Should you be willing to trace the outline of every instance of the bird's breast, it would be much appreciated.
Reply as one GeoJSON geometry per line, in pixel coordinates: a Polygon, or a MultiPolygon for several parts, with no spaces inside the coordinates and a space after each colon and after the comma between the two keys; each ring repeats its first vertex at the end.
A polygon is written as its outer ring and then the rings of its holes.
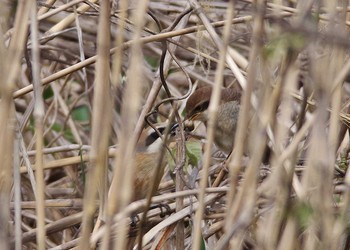
{"type": "Polygon", "coordinates": [[[238,120],[239,110],[240,107],[237,101],[232,101],[221,105],[221,106],[218,112],[217,121],[214,137],[215,143],[218,148],[222,151],[228,154],[232,151],[237,124],[238,120]]]}

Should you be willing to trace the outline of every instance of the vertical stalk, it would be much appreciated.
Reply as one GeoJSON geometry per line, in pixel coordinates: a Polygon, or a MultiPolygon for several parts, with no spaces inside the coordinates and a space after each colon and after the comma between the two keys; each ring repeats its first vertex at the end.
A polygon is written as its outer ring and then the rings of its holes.
{"type": "Polygon", "coordinates": [[[35,100],[34,107],[35,129],[36,139],[36,147],[35,162],[36,168],[37,200],[36,204],[37,222],[37,239],[38,249],[43,250],[45,249],[45,198],[44,166],[43,147],[44,149],[44,139],[43,135],[44,131],[44,104],[42,94],[42,87],[40,79],[40,51],[38,39],[38,27],[37,14],[36,1],[32,1],[31,18],[31,24],[30,26],[32,42],[32,67],[33,71],[32,74],[33,78],[34,96],[35,100]]]}
{"type": "Polygon", "coordinates": [[[234,13],[234,6],[232,1],[227,9],[226,16],[226,22],[224,28],[223,42],[219,44],[220,57],[217,69],[215,73],[215,82],[212,94],[210,103],[208,109],[209,115],[208,128],[207,142],[205,146],[204,155],[204,162],[202,172],[200,179],[199,193],[198,198],[198,209],[196,210],[194,223],[193,238],[193,249],[197,250],[201,248],[202,240],[201,226],[205,205],[205,189],[207,186],[207,182],[209,174],[209,170],[211,153],[211,146],[214,140],[214,133],[218,107],[220,99],[221,89],[222,84],[223,80],[223,73],[225,66],[225,61],[227,50],[231,29],[232,20],[234,13]]]}
{"type": "Polygon", "coordinates": [[[82,236],[79,246],[80,249],[90,249],[90,234],[92,229],[93,217],[96,209],[95,202],[98,191],[99,197],[99,219],[103,219],[107,194],[107,170],[108,144],[110,132],[111,112],[111,103],[109,75],[110,73],[109,60],[110,38],[110,2],[107,0],[102,0],[100,3],[100,9],[98,33],[98,42],[96,70],[96,84],[94,90],[92,119],[91,152],[90,168],[88,173],[84,196],[84,211],[82,225],[83,225],[82,236]]]}

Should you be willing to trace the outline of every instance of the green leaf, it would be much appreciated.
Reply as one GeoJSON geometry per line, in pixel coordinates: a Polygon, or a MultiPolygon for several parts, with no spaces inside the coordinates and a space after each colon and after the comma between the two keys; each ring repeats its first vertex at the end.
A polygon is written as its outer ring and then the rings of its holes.
{"type": "Polygon", "coordinates": [[[295,205],[293,210],[296,217],[300,224],[302,228],[307,228],[308,225],[314,213],[314,211],[310,204],[304,202],[300,202],[295,205]]]}
{"type": "Polygon", "coordinates": [[[54,123],[51,128],[53,130],[56,132],[60,132],[62,130],[62,126],[60,124],[56,123],[54,123]]]}
{"type": "MultiPolygon", "coordinates": [[[[75,143],[75,141],[72,133],[70,129],[71,128],[65,128],[63,132],[63,136],[68,140],[73,143],[75,143]]],[[[61,124],[55,123],[54,123],[51,128],[54,131],[59,133],[63,130],[63,126],[61,124]]]]}
{"type": "Polygon", "coordinates": [[[49,86],[45,88],[43,92],[43,99],[46,100],[54,96],[54,93],[51,87],[52,86],[49,86]]]}
{"type": "Polygon", "coordinates": [[[90,115],[89,108],[85,105],[84,105],[76,107],[72,112],[71,115],[73,119],[74,120],[78,121],[85,122],[90,120],[90,115]]]}
{"type": "Polygon", "coordinates": [[[80,174],[80,178],[82,182],[84,185],[85,187],[86,179],[86,174],[85,176],[86,169],[86,165],[84,161],[83,160],[83,153],[81,149],[79,150],[80,162],[80,170],[81,170],[80,174]]]}
{"type": "MultiPolygon", "coordinates": [[[[174,160],[168,151],[167,154],[166,154],[168,166],[171,171],[174,171],[176,165],[174,160]]],[[[172,155],[176,156],[176,148],[172,148],[171,151],[172,155]]]]}
{"type": "Polygon", "coordinates": [[[348,165],[347,158],[347,154],[341,153],[340,156],[340,160],[339,158],[338,164],[339,168],[344,171],[347,171],[348,165]]]}
{"type": "Polygon", "coordinates": [[[287,34],[280,35],[280,34],[274,38],[264,47],[263,52],[264,58],[268,58],[277,57],[281,56],[287,53],[288,49],[292,49],[298,51],[303,48],[303,47],[305,43],[305,39],[303,35],[297,34],[285,33],[287,34]]]}
{"type": "Polygon", "coordinates": [[[169,75],[173,73],[175,73],[179,71],[177,68],[170,68],[167,73],[169,75]]]}
{"type": "Polygon", "coordinates": [[[73,134],[69,128],[68,128],[64,130],[64,137],[72,143],[76,143],[74,139],[74,138],[73,134]]]}
{"type": "Polygon", "coordinates": [[[154,57],[147,55],[144,56],[144,57],[147,63],[154,69],[158,68],[159,66],[159,59],[158,57],[154,57]]]}
{"type": "Polygon", "coordinates": [[[188,163],[194,166],[197,166],[200,159],[201,159],[202,155],[202,146],[200,142],[198,141],[187,141],[186,144],[186,154],[188,158],[188,163]]]}
{"type": "Polygon", "coordinates": [[[202,250],[206,250],[206,246],[205,241],[202,235],[201,240],[201,244],[200,249],[202,250]]]}
{"type": "MultiPolygon", "coordinates": [[[[186,149],[186,161],[184,167],[185,172],[189,164],[193,166],[197,166],[200,159],[201,159],[202,155],[202,147],[200,142],[198,141],[186,141],[185,145],[186,149]]],[[[167,160],[169,168],[172,172],[175,168],[175,162],[169,153],[167,153],[167,160]]],[[[176,148],[172,148],[171,151],[174,156],[176,156],[176,148]]]]}

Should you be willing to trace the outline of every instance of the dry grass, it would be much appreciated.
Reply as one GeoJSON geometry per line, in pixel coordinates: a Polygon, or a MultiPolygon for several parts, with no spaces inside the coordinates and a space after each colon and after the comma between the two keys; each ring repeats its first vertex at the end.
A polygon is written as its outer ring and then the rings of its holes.
{"type": "Polygon", "coordinates": [[[0,249],[113,249],[191,249],[349,249],[350,176],[348,171],[349,157],[349,74],[350,66],[348,1],[230,1],[117,1],[79,0],[71,1],[0,1],[1,23],[0,64],[0,191],[0,249]],[[214,85],[214,95],[210,106],[211,118],[206,129],[199,127],[198,132],[208,140],[191,139],[186,144],[190,149],[185,150],[185,137],[182,130],[176,135],[176,144],[171,144],[176,162],[170,164],[155,196],[132,202],[135,192],[141,191],[132,185],[136,170],[135,153],[144,139],[145,131],[149,129],[145,119],[152,124],[178,122],[181,130],[185,100],[193,89],[208,84],[214,85]],[[242,91],[241,109],[234,150],[229,159],[213,153],[213,136],[219,91],[222,86],[242,91]],[[130,226],[132,215],[138,214],[137,226],[130,226]],[[267,162],[264,154],[266,147],[272,150],[267,162]],[[168,207],[164,218],[164,207],[155,207],[150,204],[162,204],[168,207]]]}

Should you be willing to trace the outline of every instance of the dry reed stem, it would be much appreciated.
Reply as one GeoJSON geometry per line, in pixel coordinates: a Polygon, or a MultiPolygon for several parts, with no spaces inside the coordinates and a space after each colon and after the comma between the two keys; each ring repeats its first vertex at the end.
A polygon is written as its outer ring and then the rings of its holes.
{"type": "MultiPolygon", "coordinates": [[[[244,230],[251,222],[251,218],[254,212],[254,205],[257,199],[255,191],[257,187],[257,173],[259,165],[262,161],[266,139],[262,131],[266,131],[269,121],[269,108],[273,113],[273,108],[262,102],[261,113],[267,112],[266,116],[261,118],[261,120],[253,119],[252,130],[249,135],[255,141],[250,141],[249,150],[252,158],[245,171],[245,178],[240,191],[238,191],[236,200],[232,200],[230,196],[228,202],[227,219],[225,224],[226,232],[219,242],[221,247],[229,243],[230,247],[237,248],[242,240],[244,230]],[[226,238],[234,232],[237,232],[228,243],[226,238]],[[234,220],[238,221],[236,225],[232,224],[234,220]]],[[[235,150],[237,146],[237,152],[233,151],[233,159],[230,168],[232,170],[231,183],[231,190],[229,194],[233,196],[236,194],[236,174],[238,169],[241,165],[240,160],[243,154],[245,137],[247,133],[247,125],[249,121],[250,106],[250,102],[252,91],[256,82],[258,71],[258,66],[256,59],[261,56],[262,48],[261,39],[263,30],[263,23],[265,12],[265,1],[258,1],[256,5],[256,17],[253,24],[253,31],[252,35],[253,43],[249,57],[249,63],[247,81],[247,87],[242,98],[242,108],[239,115],[239,120],[237,129],[237,133],[242,133],[241,142],[235,137],[235,150]]]]}
{"type": "Polygon", "coordinates": [[[67,9],[84,1],[85,0],[74,0],[64,4],[60,5],[59,7],[45,13],[40,13],[40,11],[39,9],[38,16],[39,14],[38,20],[40,21],[50,17],[67,9]]]}
{"type": "Polygon", "coordinates": [[[86,192],[84,196],[84,208],[82,225],[83,225],[81,240],[79,247],[81,249],[89,249],[90,245],[89,238],[93,223],[93,218],[95,211],[95,201],[98,193],[99,201],[99,219],[103,220],[104,212],[107,196],[107,188],[108,182],[107,175],[108,143],[110,132],[110,128],[112,104],[110,99],[109,92],[110,88],[109,79],[110,70],[109,66],[110,30],[110,22],[109,20],[110,6],[108,1],[102,1],[99,19],[98,46],[97,52],[96,75],[95,79],[96,83],[95,87],[93,103],[91,145],[91,158],[86,186],[86,192]]]}
{"type": "MultiPolygon", "coordinates": [[[[92,56],[86,60],[66,68],[47,77],[42,80],[42,84],[45,85],[51,83],[51,82],[69,74],[80,69],[96,62],[97,56],[92,56]]],[[[179,36],[199,31],[205,29],[204,26],[198,26],[194,27],[190,27],[174,31],[167,32],[151,36],[141,38],[140,41],[144,44],[156,41],[159,41],[166,38],[170,38],[175,36],[179,36]]],[[[17,98],[30,92],[34,89],[32,85],[27,86],[14,92],[14,98],[17,98]]],[[[252,16],[246,16],[248,17],[234,19],[233,22],[234,23],[248,22],[252,20],[252,16]]],[[[125,49],[131,46],[135,41],[131,40],[123,44],[122,49],[125,49]]],[[[224,25],[223,21],[212,23],[213,27],[220,27],[224,25]]],[[[114,53],[119,48],[114,48],[109,52],[114,53]]]]}
{"type": "Polygon", "coordinates": [[[45,192],[44,171],[43,167],[44,161],[42,150],[44,147],[44,106],[42,94],[42,86],[40,80],[40,73],[41,69],[40,58],[40,53],[38,40],[39,36],[38,29],[37,13],[37,9],[36,2],[32,0],[31,5],[31,21],[30,28],[32,40],[32,59],[33,57],[32,70],[34,93],[35,99],[33,115],[35,119],[36,149],[35,161],[36,167],[36,197],[37,205],[36,209],[37,219],[37,230],[36,239],[39,250],[45,249],[46,234],[45,227],[45,206],[44,202],[45,198],[45,192]]]}
{"type": "MultiPolygon", "coordinates": [[[[113,63],[111,75],[112,85],[116,88],[121,85],[120,76],[122,69],[123,56],[122,51],[122,45],[124,42],[125,27],[126,21],[128,14],[126,10],[128,7],[128,2],[125,0],[120,1],[119,9],[120,13],[119,24],[117,28],[120,35],[117,37],[115,47],[118,48],[113,56],[113,63]]],[[[108,193],[108,200],[106,206],[106,232],[105,232],[101,248],[104,249],[106,248],[110,241],[112,218],[118,207],[118,198],[116,194],[120,185],[118,184],[123,182],[123,170],[121,167],[114,170],[113,177],[108,193]]],[[[118,157],[117,153],[116,151],[115,156],[118,157]]]]}
{"type": "Polygon", "coordinates": [[[229,38],[231,25],[230,21],[233,17],[234,13],[234,7],[231,3],[228,7],[226,15],[226,23],[224,27],[224,34],[223,41],[221,41],[210,24],[208,19],[205,15],[203,11],[197,1],[190,1],[191,4],[197,13],[196,13],[204,24],[211,35],[219,50],[220,56],[219,62],[216,73],[215,81],[211,98],[210,104],[208,108],[209,118],[207,130],[208,130],[207,137],[207,142],[206,146],[204,150],[204,160],[202,174],[200,177],[200,192],[198,198],[199,208],[196,212],[194,219],[193,240],[193,249],[200,249],[201,241],[201,229],[202,219],[204,211],[205,189],[207,187],[208,171],[210,163],[211,149],[214,139],[214,132],[220,97],[221,92],[221,88],[223,80],[223,73],[229,38]]]}
{"type": "Polygon", "coordinates": [[[14,157],[13,161],[14,169],[13,173],[14,199],[13,197],[14,202],[14,206],[10,205],[11,209],[13,206],[15,210],[14,214],[15,232],[15,249],[20,249],[22,246],[22,238],[21,219],[22,221],[21,212],[22,208],[21,199],[21,178],[19,170],[20,164],[20,139],[19,132],[20,131],[16,130],[16,135],[14,145],[14,157]]]}
{"type": "MultiPolygon", "coordinates": [[[[74,22],[75,18],[75,14],[73,13],[72,13],[55,25],[49,30],[47,31],[45,35],[48,36],[51,34],[53,34],[63,30],[69,26],[70,24],[74,22]]],[[[77,10],[79,13],[83,13],[89,9],[90,7],[90,5],[83,3],[85,4],[80,5],[77,10]]],[[[88,0],[88,2],[93,3],[95,3],[99,1],[97,0],[88,0]]]]}
{"type": "Polygon", "coordinates": [[[49,7],[52,7],[56,1],[57,0],[47,0],[45,4],[45,6],[41,7],[38,11],[38,15],[41,15],[45,13],[49,10],[49,7]]]}
{"type": "MultiPolygon", "coordinates": [[[[138,138],[134,131],[138,115],[138,111],[141,103],[142,77],[142,72],[139,64],[142,60],[141,39],[141,35],[144,24],[144,17],[147,9],[148,1],[144,0],[138,2],[135,12],[132,17],[135,27],[133,35],[133,40],[135,41],[131,46],[131,56],[129,68],[127,74],[128,78],[125,93],[127,97],[124,101],[121,117],[123,124],[120,142],[119,158],[117,160],[115,164],[115,171],[124,172],[124,177],[119,185],[120,188],[116,194],[119,199],[117,199],[117,206],[118,211],[123,211],[132,198],[133,192],[132,184],[134,180],[135,167],[134,152],[138,138]]],[[[126,240],[127,231],[129,227],[125,217],[118,226],[118,236],[115,242],[115,246],[118,248],[124,249],[127,243],[126,240]]],[[[108,242],[104,242],[104,249],[107,249],[108,242]]],[[[129,216],[129,214],[124,215],[129,216]]]]}
{"type": "MultiPolygon", "coordinates": [[[[16,15],[14,27],[14,40],[11,41],[8,47],[5,47],[3,37],[1,40],[0,53],[2,60],[0,66],[1,70],[0,87],[1,98],[0,111],[1,118],[0,127],[0,137],[1,141],[0,150],[0,158],[1,162],[0,169],[0,200],[3,207],[0,213],[0,248],[9,249],[9,228],[10,214],[9,207],[11,187],[13,181],[11,167],[12,166],[13,148],[15,135],[14,130],[15,126],[14,117],[15,112],[11,98],[12,93],[15,88],[15,84],[20,68],[20,60],[22,56],[24,46],[27,33],[27,27],[21,26],[21,22],[28,19],[31,5],[30,2],[21,2],[18,6],[18,11],[16,15]]],[[[8,24],[8,20],[9,16],[6,13],[1,20],[1,34],[4,34],[8,24]]],[[[8,7],[5,2],[1,2],[1,9],[8,10],[8,7]]],[[[19,241],[17,238],[17,247],[19,241]]]]}

